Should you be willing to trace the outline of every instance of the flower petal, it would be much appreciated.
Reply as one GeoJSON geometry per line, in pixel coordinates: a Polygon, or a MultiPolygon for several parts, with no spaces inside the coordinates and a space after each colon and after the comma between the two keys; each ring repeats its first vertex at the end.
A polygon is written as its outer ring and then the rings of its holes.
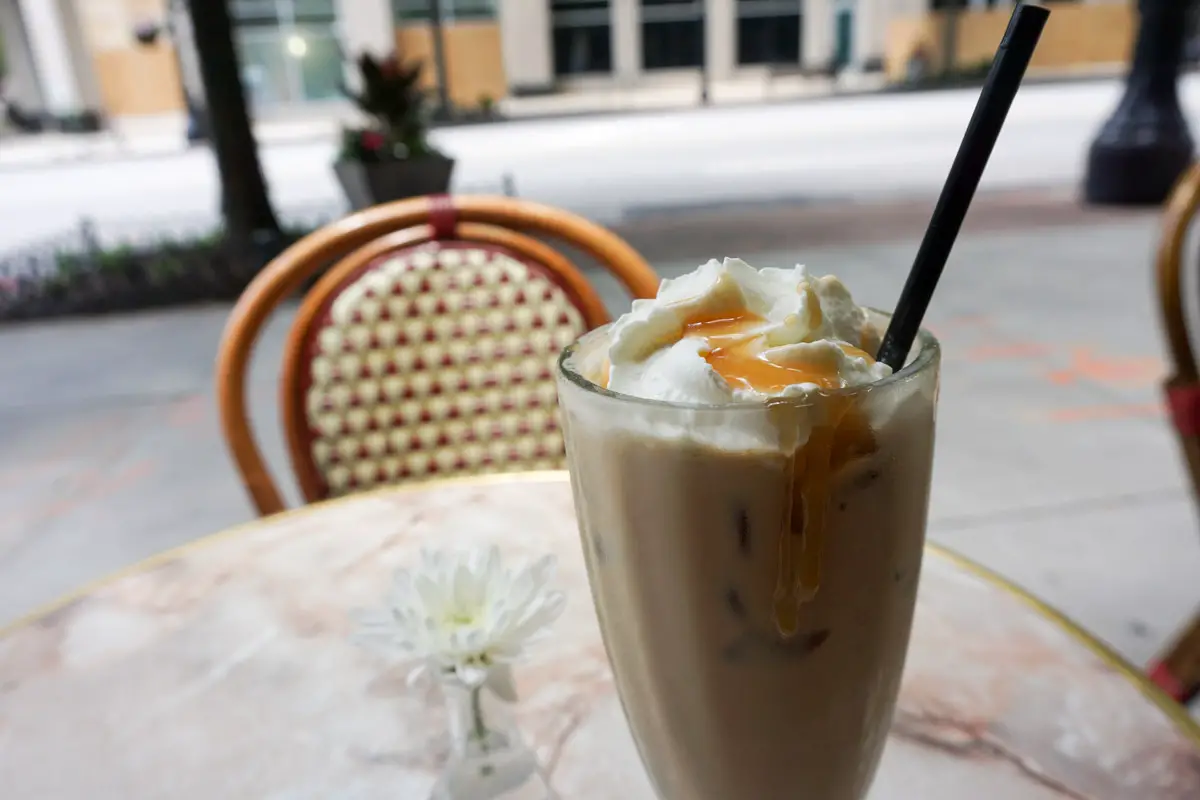
{"type": "Polygon", "coordinates": [[[490,669],[485,680],[485,685],[495,693],[497,697],[508,702],[516,702],[518,697],[512,670],[507,664],[501,664],[490,669]]]}
{"type": "Polygon", "coordinates": [[[422,549],[418,568],[396,572],[385,609],[355,614],[358,628],[354,639],[386,653],[392,658],[414,659],[425,665],[413,668],[412,680],[423,671],[431,670],[472,686],[486,680],[499,682],[498,691],[514,690],[508,664],[520,658],[530,645],[543,637],[565,607],[565,595],[549,586],[558,565],[553,555],[505,566],[499,548],[491,545],[469,549],[422,549]]]}
{"type": "Polygon", "coordinates": [[[421,661],[412,666],[406,677],[406,686],[410,688],[416,686],[419,681],[429,673],[430,669],[430,665],[428,661],[421,661]]]}

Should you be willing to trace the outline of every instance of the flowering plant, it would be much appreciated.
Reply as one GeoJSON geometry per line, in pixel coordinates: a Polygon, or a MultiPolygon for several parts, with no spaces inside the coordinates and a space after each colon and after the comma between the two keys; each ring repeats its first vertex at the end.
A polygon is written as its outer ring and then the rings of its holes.
{"type": "Polygon", "coordinates": [[[357,92],[343,86],[343,92],[349,96],[368,119],[367,125],[343,128],[339,159],[374,163],[420,157],[438,153],[426,139],[428,123],[427,92],[419,85],[423,66],[418,62],[407,64],[394,54],[382,60],[365,53],[357,59],[361,87],[357,92]]]}
{"type": "Polygon", "coordinates": [[[503,698],[515,699],[509,667],[525,653],[529,645],[546,634],[548,627],[566,607],[563,592],[549,588],[556,565],[552,555],[532,563],[506,568],[496,547],[481,550],[465,551],[422,551],[419,567],[397,573],[385,610],[359,614],[360,640],[411,662],[410,683],[427,672],[472,690],[486,683],[503,698]]]}
{"type": "Polygon", "coordinates": [[[409,662],[409,683],[426,674],[440,679],[450,718],[451,756],[430,797],[434,800],[483,800],[504,795],[518,786],[524,787],[522,797],[553,797],[532,751],[524,741],[507,706],[517,700],[510,667],[565,609],[565,596],[549,587],[556,567],[553,556],[513,567],[503,566],[497,547],[468,551],[422,551],[418,567],[397,573],[385,609],[359,614],[359,641],[409,662]]]}

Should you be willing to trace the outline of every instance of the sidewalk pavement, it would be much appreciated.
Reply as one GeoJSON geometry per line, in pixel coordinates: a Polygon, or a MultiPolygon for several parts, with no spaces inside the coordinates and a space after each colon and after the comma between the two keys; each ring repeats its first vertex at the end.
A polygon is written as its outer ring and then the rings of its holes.
{"type": "MultiPolygon", "coordinates": [[[[1010,209],[972,215],[928,318],[944,345],[943,383],[930,535],[1031,589],[1138,662],[1146,660],[1200,601],[1200,540],[1179,454],[1161,409],[1158,385],[1164,370],[1151,292],[1150,261],[1157,235],[1156,214],[1053,213],[1047,200],[1036,228],[1010,209]]],[[[0,328],[0,528],[0,622],[135,560],[253,516],[219,434],[213,396],[213,356],[229,307],[215,306],[0,328]]],[[[775,228],[729,225],[726,243],[706,254],[740,253],[757,266],[785,266],[803,258],[814,271],[841,274],[863,303],[886,308],[895,301],[921,229],[894,209],[849,208],[752,214],[776,220],[775,228]],[[840,242],[814,237],[813,230],[842,230],[840,242]]],[[[284,457],[275,396],[279,357],[292,310],[287,308],[270,323],[252,367],[248,391],[262,443],[289,498],[296,498],[284,457]]],[[[643,218],[626,232],[635,244],[656,243],[647,252],[664,277],[690,270],[700,259],[697,232],[712,227],[712,216],[643,218]]],[[[610,277],[592,274],[614,312],[628,304],[610,277]]]]}
{"type": "MultiPolygon", "coordinates": [[[[119,120],[108,130],[90,134],[41,133],[36,135],[0,137],[0,171],[9,168],[33,168],[80,161],[108,161],[180,154],[190,148],[186,140],[184,119],[178,115],[164,115],[135,120],[119,120]]],[[[333,138],[339,129],[339,117],[324,112],[319,118],[263,122],[254,126],[260,147],[333,138]]]]}

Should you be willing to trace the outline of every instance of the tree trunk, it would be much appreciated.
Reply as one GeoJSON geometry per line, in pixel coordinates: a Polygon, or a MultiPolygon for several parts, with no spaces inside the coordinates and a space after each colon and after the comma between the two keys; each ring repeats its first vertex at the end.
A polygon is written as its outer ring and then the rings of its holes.
{"type": "Polygon", "coordinates": [[[233,37],[234,31],[227,0],[191,0],[188,4],[201,77],[206,98],[211,140],[220,178],[222,213],[234,257],[242,261],[249,260],[254,263],[245,266],[259,267],[273,256],[281,237],[278,223],[270,202],[257,151],[257,145],[251,126],[233,37]]]}

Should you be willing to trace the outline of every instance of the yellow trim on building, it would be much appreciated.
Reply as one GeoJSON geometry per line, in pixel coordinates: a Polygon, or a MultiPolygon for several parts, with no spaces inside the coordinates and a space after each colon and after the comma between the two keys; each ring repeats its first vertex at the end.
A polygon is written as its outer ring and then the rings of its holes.
{"type": "MultiPolygon", "coordinates": [[[[890,81],[904,80],[909,60],[919,51],[923,49],[932,70],[940,72],[946,59],[945,46],[948,37],[955,41],[954,69],[977,67],[991,60],[1009,21],[1012,8],[996,8],[984,10],[964,10],[949,15],[944,12],[933,12],[919,16],[894,19],[888,25],[885,40],[885,70],[890,81]],[[958,31],[954,37],[946,36],[945,27],[952,19],[958,31]]],[[[1128,61],[1137,27],[1136,9],[1131,1],[1114,3],[1054,4],[1052,13],[1030,66],[1032,70],[1063,71],[1098,65],[1124,63],[1128,61]]]]}

